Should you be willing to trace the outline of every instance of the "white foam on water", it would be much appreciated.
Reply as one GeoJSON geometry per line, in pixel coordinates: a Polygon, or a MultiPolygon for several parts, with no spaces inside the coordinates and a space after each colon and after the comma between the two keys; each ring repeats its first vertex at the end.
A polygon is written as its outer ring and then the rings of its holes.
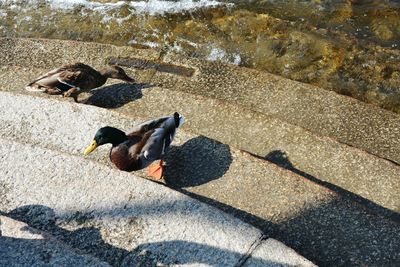
{"type": "Polygon", "coordinates": [[[198,47],[198,44],[187,39],[186,39],[179,37],[178,36],[177,41],[186,43],[194,47],[198,47]]]}
{"type": "Polygon", "coordinates": [[[226,5],[226,4],[213,0],[199,0],[197,1],[191,0],[169,1],[155,0],[150,0],[146,1],[130,2],[130,6],[134,8],[138,13],[147,13],[151,15],[169,13],[177,13],[185,11],[198,9],[201,8],[214,7],[222,5],[226,5]]]}
{"type": "Polygon", "coordinates": [[[240,54],[236,54],[238,53],[234,54],[233,55],[233,64],[238,65],[241,63],[241,58],[240,54]]]}
{"type": "Polygon", "coordinates": [[[128,42],[129,45],[136,44],[138,44],[147,46],[151,48],[156,48],[160,46],[160,44],[155,42],[147,41],[143,42],[139,42],[133,39],[128,42]]]}
{"type": "Polygon", "coordinates": [[[226,52],[223,50],[217,47],[213,47],[210,52],[210,53],[206,58],[206,59],[211,61],[222,60],[226,56],[226,52]]]}
{"type": "Polygon", "coordinates": [[[208,45],[209,48],[211,48],[210,52],[204,58],[210,61],[219,61],[236,65],[240,64],[242,60],[241,55],[237,53],[230,53],[219,47],[214,45],[208,45]]]}
{"type": "Polygon", "coordinates": [[[106,11],[110,10],[117,9],[126,4],[126,2],[124,1],[120,1],[113,3],[107,3],[93,2],[86,0],[66,0],[68,1],[62,0],[49,0],[47,1],[52,9],[61,9],[66,10],[73,9],[76,7],[81,6],[92,9],[92,10],[97,11],[106,11]]]}
{"type": "Polygon", "coordinates": [[[21,8],[27,5],[36,5],[45,2],[53,9],[64,10],[69,10],[80,6],[91,9],[95,11],[107,11],[117,9],[127,4],[131,9],[132,14],[133,13],[155,15],[157,14],[176,13],[203,8],[232,5],[232,4],[223,3],[216,0],[182,0],[174,1],[158,0],[136,1],[120,1],[113,3],[104,3],[86,0],[26,0],[0,0],[0,4],[11,6],[17,6],[21,8]]]}

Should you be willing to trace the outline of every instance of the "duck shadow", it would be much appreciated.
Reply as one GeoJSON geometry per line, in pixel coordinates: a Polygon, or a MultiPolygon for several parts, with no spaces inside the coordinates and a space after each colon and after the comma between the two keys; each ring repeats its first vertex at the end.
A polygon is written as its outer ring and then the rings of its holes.
{"type": "Polygon", "coordinates": [[[164,178],[167,185],[174,188],[180,188],[191,187],[201,185],[217,179],[223,176],[228,170],[233,160],[229,147],[216,141],[210,139],[203,136],[199,136],[189,140],[181,146],[172,146],[166,154],[164,159],[167,165],[165,169],[164,178]]]}
{"type": "Polygon", "coordinates": [[[156,86],[151,84],[145,83],[132,84],[126,83],[119,83],[94,89],[90,91],[91,95],[85,100],[85,104],[93,105],[104,108],[108,108],[112,109],[121,107],[128,103],[139,99],[143,97],[142,89],[150,88],[156,86]]]}

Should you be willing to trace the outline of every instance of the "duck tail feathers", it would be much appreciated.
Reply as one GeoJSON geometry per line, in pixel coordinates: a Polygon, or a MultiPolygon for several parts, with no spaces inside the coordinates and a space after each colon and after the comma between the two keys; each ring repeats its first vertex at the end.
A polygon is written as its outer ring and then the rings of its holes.
{"type": "Polygon", "coordinates": [[[174,115],[175,122],[176,128],[178,128],[182,126],[185,121],[185,117],[177,112],[175,112],[174,115]]]}
{"type": "Polygon", "coordinates": [[[180,128],[181,124],[182,126],[185,121],[185,117],[181,115],[179,118],[179,125],[178,128],[179,126],[180,128]]]}
{"type": "Polygon", "coordinates": [[[28,85],[25,87],[25,90],[32,92],[45,92],[45,89],[43,88],[39,88],[34,86],[28,85]]]}

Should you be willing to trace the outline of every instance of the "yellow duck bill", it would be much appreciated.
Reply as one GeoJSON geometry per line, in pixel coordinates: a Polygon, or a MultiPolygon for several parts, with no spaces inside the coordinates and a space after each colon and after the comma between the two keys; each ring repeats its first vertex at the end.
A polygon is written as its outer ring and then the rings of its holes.
{"type": "Polygon", "coordinates": [[[84,156],[87,156],[89,154],[98,147],[98,145],[96,141],[97,140],[93,140],[91,144],[86,148],[84,152],[84,156]]]}

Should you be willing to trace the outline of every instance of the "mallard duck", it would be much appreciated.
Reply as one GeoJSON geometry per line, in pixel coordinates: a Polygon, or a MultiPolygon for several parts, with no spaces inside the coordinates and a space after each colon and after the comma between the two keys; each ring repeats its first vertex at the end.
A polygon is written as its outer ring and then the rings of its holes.
{"type": "Polygon", "coordinates": [[[88,146],[84,152],[85,157],[99,146],[109,143],[111,143],[110,160],[118,169],[126,171],[133,171],[145,168],[158,159],[160,163],[149,166],[148,175],[157,179],[161,179],[163,172],[163,163],[162,159],[170,145],[175,135],[176,129],[180,127],[184,121],[184,117],[176,112],[172,116],[159,118],[147,121],[138,125],[128,134],[118,129],[107,126],[99,129],[96,133],[92,143],[88,146]]]}
{"type": "Polygon", "coordinates": [[[123,69],[118,66],[111,66],[98,71],[87,65],[82,63],[75,63],[71,64],[68,64],[55,69],[37,78],[26,86],[26,90],[30,91],[43,92],[50,94],[63,94],[64,98],[70,96],[74,98],[75,102],[78,102],[77,98],[80,93],[86,91],[102,86],[106,82],[108,78],[113,78],[122,80],[133,84],[135,80],[127,75],[123,69]]]}

